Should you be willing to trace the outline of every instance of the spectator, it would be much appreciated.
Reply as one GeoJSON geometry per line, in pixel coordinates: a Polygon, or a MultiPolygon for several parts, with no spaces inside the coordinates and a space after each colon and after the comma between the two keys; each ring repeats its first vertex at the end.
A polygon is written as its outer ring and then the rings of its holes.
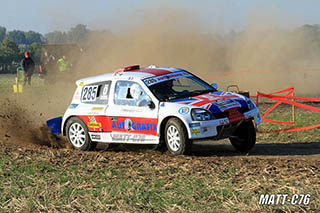
{"type": "Polygon", "coordinates": [[[63,55],[63,57],[58,60],[59,70],[61,72],[65,72],[69,71],[71,65],[69,61],[67,60],[65,55],[63,55]]]}
{"type": "Polygon", "coordinates": [[[52,55],[51,54],[49,55],[47,51],[45,51],[43,56],[41,60],[41,64],[40,73],[43,78],[48,81],[49,79],[53,81],[54,80],[53,77],[55,74],[57,65],[56,58],[52,55]]]}
{"type": "Polygon", "coordinates": [[[28,81],[28,85],[31,85],[31,78],[33,74],[35,68],[35,64],[31,57],[30,56],[29,52],[25,52],[25,56],[24,58],[21,62],[21,67],[23,68],[24,72],[24,84],[25,86],[28,81]]]}

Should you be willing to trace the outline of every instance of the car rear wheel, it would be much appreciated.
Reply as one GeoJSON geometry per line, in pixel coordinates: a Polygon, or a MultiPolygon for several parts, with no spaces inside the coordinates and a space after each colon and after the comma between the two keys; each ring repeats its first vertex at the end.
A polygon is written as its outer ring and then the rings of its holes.
{"type": "Polygon", "coordinates": [[[172,118],[166,123],[165,132],[165,140],[167,147],[171,154],[176,155],[184,154],[190,151],[191,149],[192,143],[188,138],[187,130],[186,129],[183,124],[180,120],[176,118],[172,118]]]}
{"type": "Polygon", "coordinates": [[[97,144],[96,142],[92,142],[90,138],[88,133],[88,129],[86,125],[80,118],[74,117],[67,122],[67,127],[66,125],[67,130],[67,134],[68,140],[72,146],[73,148],[86,151],[91,150],[95,148],[97,144]]]}
{"type": "Polygon", "coordinates": [[[254,125],[252,121],[248,121],[241,124],[240,125],[236,130],[234,134],[234,135],[229,138],[231,143],[236,150],[242,152],[246,153],[250,151],[254,146],[256,142],[256,131],[254,125]]]}

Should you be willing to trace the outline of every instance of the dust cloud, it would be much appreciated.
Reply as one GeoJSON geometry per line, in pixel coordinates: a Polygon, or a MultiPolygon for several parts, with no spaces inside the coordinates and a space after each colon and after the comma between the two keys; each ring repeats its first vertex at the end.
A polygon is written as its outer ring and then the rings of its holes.
{"type": "Polygon", "coordinates": [[[85,44],[81,44],[85,50],[82,55],[78,56],[70,74],[66,76],[57,76],[56,83],[48,85],[42,92],[26,92],[21,100],[12,104],[13,96],[8,99],[9,108],[15,105],[28,111],[37,113],[24,112],[20,110],[15,111],[10,118],[2,119],[1,126],[11,134],[20,134],[20,130],[15,132],[17,123],[21,126],[21,130],[26,131],[25,127],[31,127],[28,132],[35,130],[40,131],[37,141],[45,140],[50,141],[46,135],[40,132],[47,131],[41,126],[48,119],[62,115],[71,102],[75,86],[75,80],[86,77],[104,73],[109,73],[120,67],[135,64],[146,66],[153,64],[166,67],[177,67],[186,69],[201,77],[210,83],[215,82],[219,84],[220,89],[225,90],[229,84],[238,84],[242,90],[249,90],[252,95],[257,91],[266,92],[272,92],[292,86],[296,87],[296,94],[318,95],[319,85],[316,80],[319,76],[317,69],[319,64],[317,59],[319,55],[315,55],[308,52],[305,47],[305,38],[303,33],[299,33],[274,27],[270,29],[257,29],[251,26],[239,33],[215,34],[209,33],[196,15],[184,10],[171,8],[164,10],[153,10],[143,11],[145,17],[141,23],[128,27],[125,33],[113,34],[111,30],[92,33],[85,44]],[[40,121],[36,124],[29,125],[28,121],[40,121]],[[232,74],[225,77],[220,77],[227,74],[232,74]],[[12,124],[5,127],[8,122],[12,124]],[[28,117],[18,117],[23,115],[28,117]]]}
{"type": "Polygon", "coordinates": [[[315,79],[318,75],[316,69],[320,66],[316,59],[319,58],[320,54],[315,55],[311,53],[305,45],[306,39],[304,33],[279,28],[276,18],[266,15],[260,19],[252,15],[249,27],[241,32],[236,33],[218,34],[209,33],[195,14],[179,9],[167,9],[161,13],[157,10],[145,11],[145,19],[139,24],[129,28],[126,32],[118,35],[103,33],[91,36],[86,46],[86,53],[79,59],[76,71],[78,78],[104,73],[109,73],[120,67],[133,64],[138,64],[145,66],[152,64],[159,66],[184,68],[203,78],[210,83],[217,82],[220,88],[225,90],[229,84],[238,84],[242,90],[249,90],[253,95],[256,91],[271,92],[294,86],[298,94],[317,95],[319,87],[315,79]],[[231,73],[228,77],[221,77],[231,73]]]}

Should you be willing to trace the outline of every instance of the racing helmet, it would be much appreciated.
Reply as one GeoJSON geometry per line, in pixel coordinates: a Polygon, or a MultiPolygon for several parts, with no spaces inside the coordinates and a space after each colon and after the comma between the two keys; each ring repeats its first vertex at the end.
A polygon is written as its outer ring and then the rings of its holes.
{"type": "Polygon", "coordinates": [[[138,99],[140,95],[141,96],[143,93],[142,88],[137,84],[133,84],[132,86],[131,84],[130,91],[130,95],[131,95],[133,99],[138,99]]]}

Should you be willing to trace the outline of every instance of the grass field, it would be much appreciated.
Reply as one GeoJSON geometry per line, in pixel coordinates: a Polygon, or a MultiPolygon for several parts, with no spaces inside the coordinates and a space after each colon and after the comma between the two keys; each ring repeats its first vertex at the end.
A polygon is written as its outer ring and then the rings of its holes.
{"type": "Polygon", "coordinates": [[[227,156],[223,157],[211,156],[204,157],[198,156],[183,156],[173,157],[167,154],[148,150],[112,151],[101,153],[94,152],[90,153],[64,149],[58,150],[45,147],[34,147],[30,146],[26,148],[4,147],[1,143],[0,178],[0,201],[2,210],[35,212],[33,211],[82,211],[87,212],[100,211],[141,211],[145,212],[184,211],[210,212],[214,211],[225,212],[257,212],[273,210],[277,212],[293,210],[298,211],[315,211],[320,208],[319,201],[319,160],[305,162],[303,157],[299,160],[271,158],[258,156],[227,156]],[[294,205],[258,206],[259,195],[266,193],[295,194],[310,194],[311,198],[309,205],[294,205]]]}
{"type": "MultiPolygon", "coordinates": [[[[103,212],[108,211],[119,212],[263,212],[317,212],[320,208],[320,133],[320,129],[289,133],[257,133],[257,143],[255,148],[247,155],[235,152],[227,140],[223,141],[194,145],[194,151],[189,155],[172,157],[168,152],[153,151],[145,147],[121,146],[110,151],[83,152],[65,148],[54,148],[49,145],[36,145],[37,141],[32,141],[21,136],[18,130],[13,135],[0,129],[0,212],[103,212]],[[266,193],[273,194],[287,194],[291,196],[295,194],[310,194],[310,203],[306,205],[301,204],[293,205],[287,202],[283,205],[259,205],[259,196],[266,193]]],[[[296,123],[292,126],[302,126],[316,124],[320,121],[320,114],[307,111],[300,109],[296,109],[296,123]]],[[[270,114],[267,118],[290,121],[291,116],[291,107],[282,106],[270,114]]],[[[264,122],[259,126],[259,130],[274,130],[282,128],[288,128],[288,126],[264,122]]],[[[12,76],[4,77],[0,75],[0,85],[10,84],[12,76]]],[[[0,126],[5,126],[11,120],[0,113],[0,126]]],[[[36,77],[34,87],[41,86],[41,79],[37,82],[36,77]]],[[[261,105],[260,108],[263,112],[269,105],[261,105]]]]}

